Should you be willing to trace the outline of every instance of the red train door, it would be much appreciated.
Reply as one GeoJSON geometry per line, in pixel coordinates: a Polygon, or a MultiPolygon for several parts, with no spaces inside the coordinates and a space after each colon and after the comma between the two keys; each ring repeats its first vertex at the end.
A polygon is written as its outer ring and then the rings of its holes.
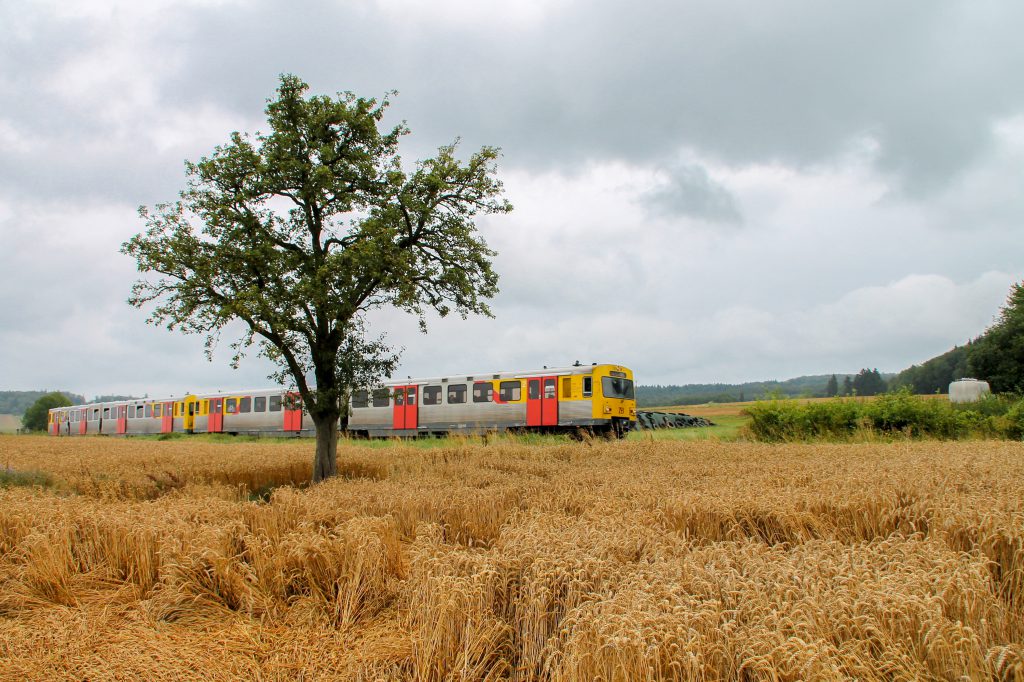
{"type": "Polygon", "coordinates": [[[558,424],[557,376],[530,378],[527,383],[527,426],[554,426],[558,424]]]}
{"type": "Polygon", "coordinates": [[[50,413],[50,431],[51,435],[58,436],[59,434],[59,422],[57,413],[50,413]]]}
{"type": "Polygon", "coordinates": [[[122,435],[126,433],[127,429],[127,406],[123,405],[115,407],[117,417],[116,418],[116,433],[122,435]]]}
{"type": "Polygon", "coordinates": [[[87,435],[87,428],[88,424],[87,417],[88,409],[81,409],[79,417],[79,435],[87,435]]]}
{"type": "Polygon", "coordinates": [[[171,433],[173,430],[173,402],[164,402],[161,420],[161,433],[171,433]]]}
{"type": "Polygon", "coordinates": [[[286,394],[283,409],[284,420],[283,431],[301,431],[302,427],[302,404],[301,395],[296,392],[286,394]]]}
{"type": "Polygon", "coordinates": [[[209,402],[208,427],[208,432],[213,433],[218,433],[223,431],[223,398],[211,398],[209,402]]]}
{"type": "Polygon", "coordinates": [[[394,388],[393,429],[416,429],[418,425],[418,386],[402,386],[394,388]]]}

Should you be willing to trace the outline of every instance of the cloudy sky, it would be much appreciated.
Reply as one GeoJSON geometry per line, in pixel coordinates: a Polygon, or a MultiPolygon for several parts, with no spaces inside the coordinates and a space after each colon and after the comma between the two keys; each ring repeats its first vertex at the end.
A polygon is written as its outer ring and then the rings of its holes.
{"type": "Polygon", "coordinates": [[[137,272],[117,247],[141,228],[136,208],[173,199],[184,184],[183,160],[204,157],[234,131],[267,130],[262,111],[282,72],[296,73],[321,94],[349,90],[368,97],[399,90],[390,112],[414,131],[403,140],[403,157],[412,162],[459,136],[466,153],[485,144],[502,147],[501,175],[515,212],[479,221],[502,278],[494,319],[433,320],[425,337],[410,318],[384,311],[373,320],[404,353],[401,375],[430,375],[599,361],[628,364],[642,383],[736,382],[876,368],[895,372],[974,337],[992,322],[1012,283],[1024,278],[1024,47],[1024,3],[992,0],[829,3],[806,1],[623,2],[438,0],[67,2],[0,2],[0,389],[64,388],[83,393],[155,393],[265,385],[268,368],[256,358],[231,371],[226,339],[212,364],[203,359],[201,340],[145,325],[146,314],[124,302],[137,272]]]}

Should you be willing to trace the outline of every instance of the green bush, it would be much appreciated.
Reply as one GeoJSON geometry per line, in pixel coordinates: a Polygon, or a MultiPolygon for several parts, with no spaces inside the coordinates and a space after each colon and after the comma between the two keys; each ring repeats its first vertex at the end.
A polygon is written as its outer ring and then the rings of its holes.
{"type": "Polygon", "coordinates": [[[747,434],[758,440],[773,442],[794,441],[845,441],[860,437],[886,437],[931,438],[947,440],[986,437],[1021,438],[1024,433],[1024,399],[993,397],[970,405],[954,405],[945,400],[913,395],[907,387],[867,401],[842,398],[804,403],[794,400],[776,399],[756,402],[745,411],[750,418],[747,428],[747,434]]]}
{"type": "Polygon", "coordinates": [[[1004,427],[1007,437],[1017,440],[1024,439],[1024,399],[1020,399],[1011,406],[1007,411],[1004,416],[1006,423],[1004,427]]]}

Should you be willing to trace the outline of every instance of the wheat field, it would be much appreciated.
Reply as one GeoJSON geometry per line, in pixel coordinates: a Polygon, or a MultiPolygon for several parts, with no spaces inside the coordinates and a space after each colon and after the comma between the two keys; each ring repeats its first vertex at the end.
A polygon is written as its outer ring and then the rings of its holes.
{"type": "Polygon", "coordinates": [[[1024,671],[1024,444],[1003,442],[770,445],[712,442],[459,443],[433,448],[340,446],[339,478],[311,489],[295,487],[309,477],[312,445],[304,443],[220,443],[0,436],[0,471],[34,475],[35,484],[0,487],[0,679],[151,680],[902,680],[1021,679],[1024,671]]]}

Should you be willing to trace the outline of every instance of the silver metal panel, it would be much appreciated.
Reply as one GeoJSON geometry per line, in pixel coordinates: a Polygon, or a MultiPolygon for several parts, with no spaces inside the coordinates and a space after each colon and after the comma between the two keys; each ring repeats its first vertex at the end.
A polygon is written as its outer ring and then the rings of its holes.
{"type": "Polygon", "coordinates": [[[584,399],[582,400],[559,401],[559,422],[577,422],[583,419],[592,419],[592,399],[584,399]]]}

